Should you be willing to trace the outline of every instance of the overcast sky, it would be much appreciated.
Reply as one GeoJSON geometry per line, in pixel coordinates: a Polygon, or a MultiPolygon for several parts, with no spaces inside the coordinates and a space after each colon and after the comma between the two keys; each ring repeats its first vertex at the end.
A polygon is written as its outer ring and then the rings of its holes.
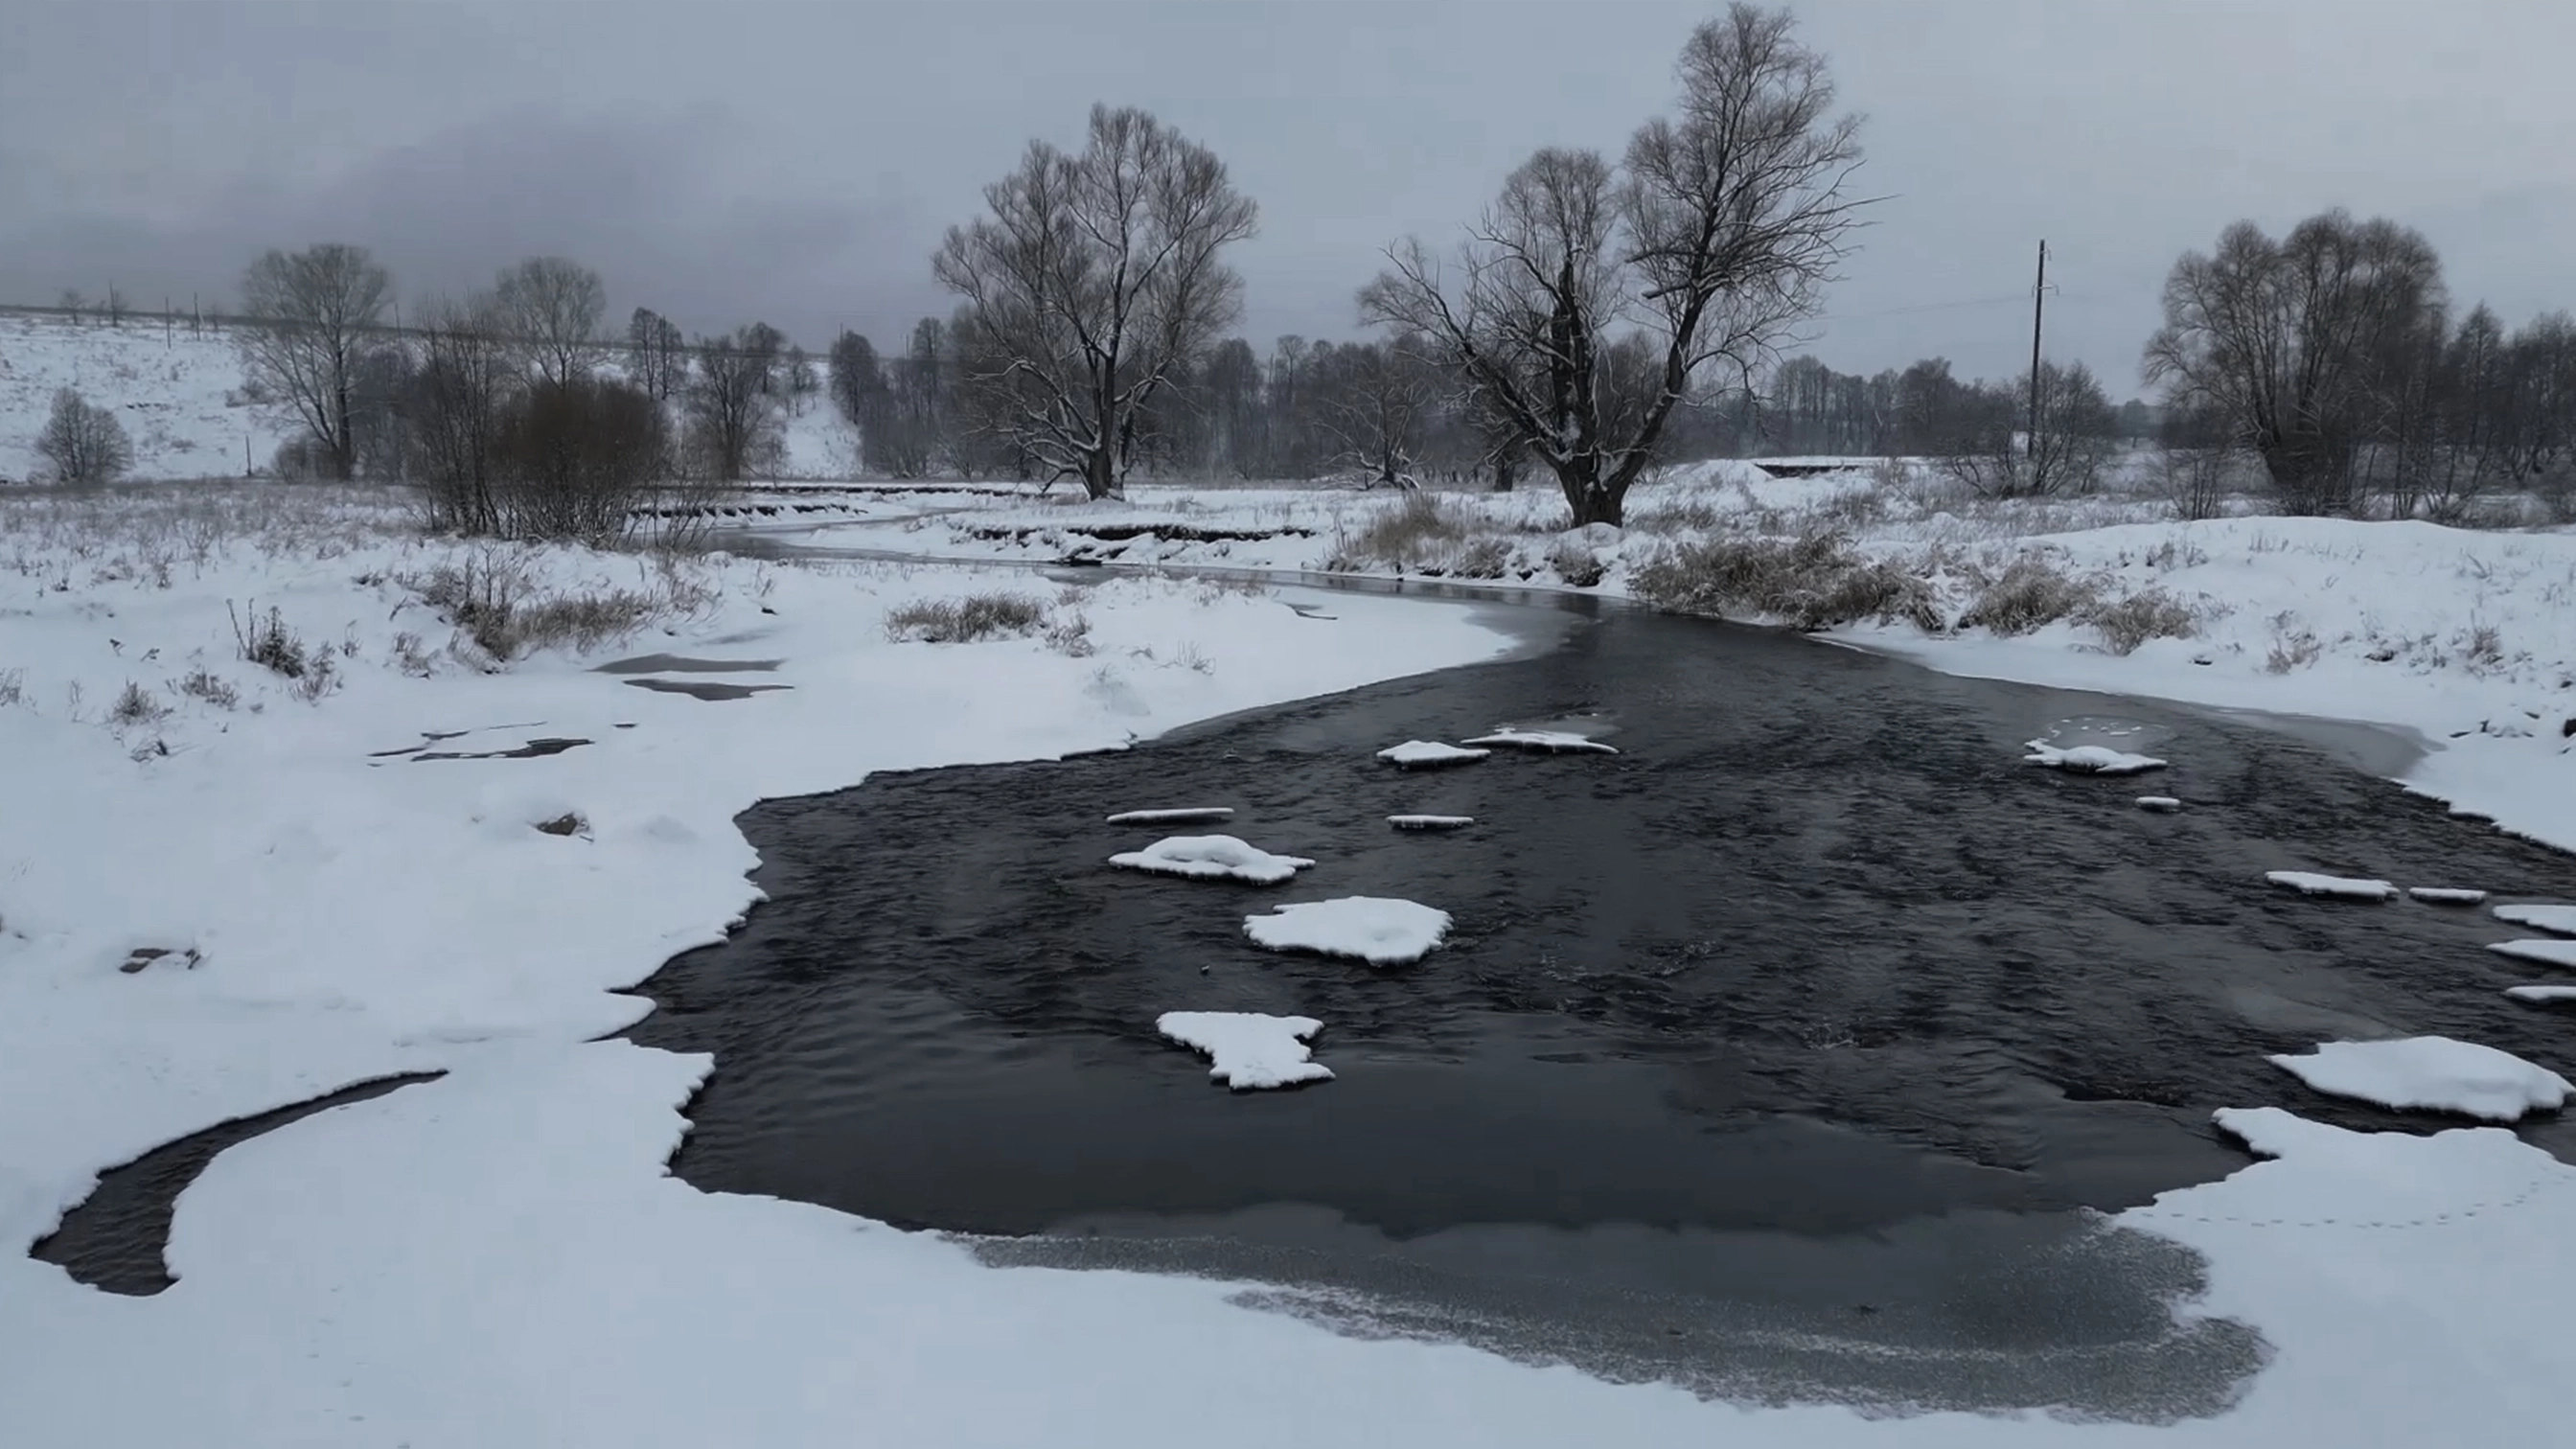
{"type": "MultiPolygon", "coordinates": [[[[1214,149],[1261,208],[1261,232],[1233,257],[1248,281],[1246,336],[1355,334],[1352,296],[1395,236],[1451,240],[1511,167],[1541,144],[1619,148],[1635,125],[1670,105],[1672,58],[1711,0],[942,0],[938,3],[479,3],[0,0],[0,301],[51,302],[63,289],[225,297],[260,249],[342,239],[374,248],[409,299],[466,288],[530,252],[563,252],[605,274],[614,318],[649,304],[695,333],[764,318],[817,350],[844,324],[889,344],[918,316],[950,309],[929,278],[928,252],[1034,136],[1074,145],[1093,100],[1142,105],[1214,149]]],[[[2006,375],[2026,365],[2032,252],[2043,236],[2053,252],[2048,353],[2090,361],[2125,396],[2170,263],[2244,216],[2275,230],[2332,204],[2393,217],[2426,231],[2445,257],[2454,296],[2491,301],[2510,323],[2576,301],[2576,3],[2528,0],[1804,0],[1794,7],[1865,126],[1865,187],[1885,196],[1813,348],[1837,369],[1869,371],[1938,353],[1969,375],[2006,375]]]]}

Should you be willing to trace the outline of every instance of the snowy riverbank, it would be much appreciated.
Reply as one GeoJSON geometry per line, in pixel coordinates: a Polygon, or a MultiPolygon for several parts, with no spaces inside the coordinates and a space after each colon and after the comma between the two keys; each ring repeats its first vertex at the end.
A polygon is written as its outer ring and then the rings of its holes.
{"type": "MultiPolygon", "coordinates": [[[[1464,608],[1343,594],[1316,618],[1251,592],[1178,579],[1112,578],[1082,593],[903,564],[811,565],[474,548],[414,538],[387,504],[327,490],[0,501],[0,1154],[0,1441],[14,1445],[1061,1444],[1706,1444],[1845,1446],[2414,1444],[2461,1437],[2546,1441],[2564,1416],[2547,1387],[2576,1361],[2549,1325],[2576,1285],[2576,1174],[2498,1130],[2346,1134],[2249,1103],[2227,1128],[2275,1160],[2120,1217],[2208,1254],[2209,1293],[2176,1311],[2243,1317],[2277,1352],[2234,1414],[2164,1427],[1731,1407],[1423,1342],[1361,1342],[1229,1303],[1233,1285],[1133,1274],[981,1269],[962,1247],[793,1203],[701,1194],[663,1171],[707,1061],[589,1040],[635,1019],[643,1003],[617,993],[753,904],[734,813],[758,798],[848,785],[870,771],[1108,747],[1194,718],[1490,657],[1511,643],[1464,608]],[[226,1152],[180,1199],[165,1294],[134,1300],[96,1292],[21,1252],[110,1165],[203,1126],[389,1073],[444,1069],[441,1080],[314,1117],[226,1152]],[[934,606],[994,587],[1031,594],[1037,614],[980,643],[917,643],[957,622],[934,606]],[[492,642],[557,638],[500,668],[422,595],[478,608],[492,642]],[[735,686],[715,701],[628,681],[735,686]],[[647,653],[676,656],[632,675],[592,666],[647,653]]],[[[1938,667],[2384,720],[2446,738],[2417,783],[2474,785],[2458,798],[2566,843],[2556,725],[2568,540],[2244,521],[2049,541],[2106,568],[2176,543],[2159,581],[2230,603],[2200,635],[2110,658],[2068,622],[2016,639],[1907,642],[1938,667]],[[2320,640],[2313,659],[2275,675],[2260,656],[2276,600],[2320,640]],[[2486,625],[2501,646],[2464,659],[2449,634],[2486,625]]],[[[1634,572],[1625,541],[1601,541],[1611,588],[1634,572]]]]}

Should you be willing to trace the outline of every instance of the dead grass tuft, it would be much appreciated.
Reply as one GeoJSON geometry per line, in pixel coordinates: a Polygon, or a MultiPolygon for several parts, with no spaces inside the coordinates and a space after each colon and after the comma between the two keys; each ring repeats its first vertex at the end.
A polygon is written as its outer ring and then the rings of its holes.
{"type": "Polygon", "coordinates": [[[887,613],[885,625],[888,635],[895,640],[935,643],[968,643],[990,638],[1025,635],[1038,630],[1045,620],[1045,605],[1035,598],[1015,593],[989,592],[952,600],[922,601],[901,605],[887,613]]]}
{"type": "Polygon", "coordinates": [[[1910,621],[1932,633],[1941,630],[1939,612],[1927,581],[1894,564],[1865,558],[1838,532],[1824,531],[1787,538],[1723,538],[1665,547],[1636,570],[1631,588],[1642,601],[1679,612],[1776,619],[1808,632],[1848,623],[1910,621]]]}

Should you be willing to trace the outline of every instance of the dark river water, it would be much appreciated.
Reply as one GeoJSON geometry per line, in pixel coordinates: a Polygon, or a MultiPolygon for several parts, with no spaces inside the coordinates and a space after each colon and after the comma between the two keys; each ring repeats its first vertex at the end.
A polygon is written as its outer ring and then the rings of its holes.
{"type": "Polygon", "coordinates": [[[2171,1312],[2202,1280],[2191,1253],[2098,1217],[2247,1162],[2208,1122],[2214,1107],[2276,1104],[2341,1125],[2439,1127],[2316,1095],[2263,1059],[2337,1037],[2440,1032],[2551,1061],[2560,1023],[2498,994],[2524,975],[2480,946],[2499,935],[2481,913],[2303,899],[2266,885],[2263,872],[2294,867],[2548,899],[2576,892],[2569,859],[2456,817],[2289,736],[2179,710],[1965,679],[1768,632],[1616,610],[1536,656],[1397,682],[1200,726],[1126,751],[1050,763],[884,774],[845,792],[765,803],[743,817],[768,899],[727,944],[679,957],[639,989],[659,1005],[633,1039],[717,1058],[674,1170],[706,1190],[771,1194],[969,1236],[994,1264],[1141,1267],[1243,1280],[1242,1300],[1355,1333],[1427,1336],[1726,1397],[2172,1418],[2224,1408],[2267,1352],[2250,1327],[2171,1312]],[[1358,893],[1417,899],[1456,917],[1446,946],[1401,969],[1260,951],[1240,923],[1269,904],[1358,893]],[[1337,1078],[1297,1092],[1231,1094],[1153,1026],[1169,1010],[1263,1011],[1321,1018],[1315,1051],[1337,1078]],[[1103,823],[1123,809],[1231,805],[1226,832],[1319,863],[1282,887],[1193,882],[1108,869],[1104,858],[1167,832],[1103,823]],[[1454,770],[1408,774],[1371,758],[1402,739],[1459,739],[1507,722],[1585,728],[1620,755],[1504,755],[1454,770]],[[2053,732],[2162,754],[2171,770],[2126,780],[2068,777],[2021,763],[2022,741],[2053,732]],[[1461,832],[1395,832],[1385,815],[1472,814],[1461,832]],[[2179,795],[2181,814],[2141,812],[2139,794],[2179,795]]]}

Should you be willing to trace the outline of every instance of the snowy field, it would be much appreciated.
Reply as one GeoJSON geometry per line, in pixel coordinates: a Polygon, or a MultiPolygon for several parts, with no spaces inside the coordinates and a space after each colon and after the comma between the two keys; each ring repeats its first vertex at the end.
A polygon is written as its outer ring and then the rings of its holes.
{"type": "MultiPolygon", "coordinates": [[[[1347,592],[1301,614],[1299,592],[1118,570],[1078,592],[1030,576],[856,558],[792,563],[476,546],[419,537],[400,502],[365,490],[210,484],[90,495],[0,495],[0,1239],[0,1444],[421,1445],[1276,1445],[2237,1446],[2556,1442],[2576,1353],[2557,1323],[2576,1286],[2576,1173],[2497,1128],[2354,1134],[2249,1101],[2219,1122],[2265,1161],[2118,1217],[2208,1255],[2208,1293],[2175,1309],[2254,1323],[2275,1352],[2233,1413],[2164,1427],[1724,1405],[1428,1342],[1355,1340],[1230,1302],[1240,1285],[1109,1272],[983,1269],[963,1247],[797,1203],[699,1193],[664,1171],[708,1060],[595,1041],[645,1009],[621,991],[754,904],[736,813],[760,798],[838,788],[874,771],[1112,748],[1198,718],[1496,656],[1512,642],[1460,606],[1347,592]],[[22,1253],[110,1167],[188,1132],[372,1078],[434,1070],[443,1078],[318,1115],[225,1152],[181,1198],[160,1296],[105,1295],[22,1253]],[[1029,622],[973,643],[926,643],[912,621],[994,588],[1028,594],[1029,622]]],[[[792,535],[826,547],[1030,561],[1115,553],[1118,562],[1421,575],[1628,594],[1665,549],[1841,530],[1856,553],[1923,580],[1924,619],[1839,623],[1827,636],[1955,672],[2392,725],[2433,745],[2407,783],[2545,841],[2576,849],[2576,782],[2564,753],[2576,648],[2576,538],[2247,516],[2176,525],[2138,497],[2003,509],[1841,477],[1768,485],[1720,464],[1642,490],[1629,530],[1564,534],[1549,494],[1446,499],[1439,524],[1383,518],[1424,505],[1343,492],[1142,488],[1124,505],[932,494],[869,500],[866,517],[792,535]],[[2094,602],[2023,629],[1989,598],[2024,558],[2084,584],[2094,602]],[[2155,590],[2191,627],[2118,653],[2107,607],[2155,590]]],[[[1418,955],[1438,942],[1438,910],[1291,901],[1246,928],[1279,948],[1418,955]]],[[[0,385],[47,397],[58,382],[14,352],[0,385]]],[[[1251,1047],[1272,1068],[1306,1063],[1275,1030],[1251,1047]]],[[[239,419],[208,414],[200,452],[239,419]]]]}
{"type": "MultiPolygon", "coordinates": [[[[34,444],[59,389],[70,388],[119,417],[134,450],[131,478],[142,482],[268,475],[277,449],[296,431],[276,409],[252,405],[243,393],[243,367],[234,335],[228,331],[190,332],[184,323],[166,329],[158,319],[128,318],[121,327],[45,314],[0,313],[0,485],[42,477],[45,465],[34,444]]],[[[845,478],[856,466],[856,439],[820,395],[801,400],[783,419],[777,479],[845,478]]],[[[622,370],[620,349],[606,349],[600,370],[614,376],[622,370]]]]}

